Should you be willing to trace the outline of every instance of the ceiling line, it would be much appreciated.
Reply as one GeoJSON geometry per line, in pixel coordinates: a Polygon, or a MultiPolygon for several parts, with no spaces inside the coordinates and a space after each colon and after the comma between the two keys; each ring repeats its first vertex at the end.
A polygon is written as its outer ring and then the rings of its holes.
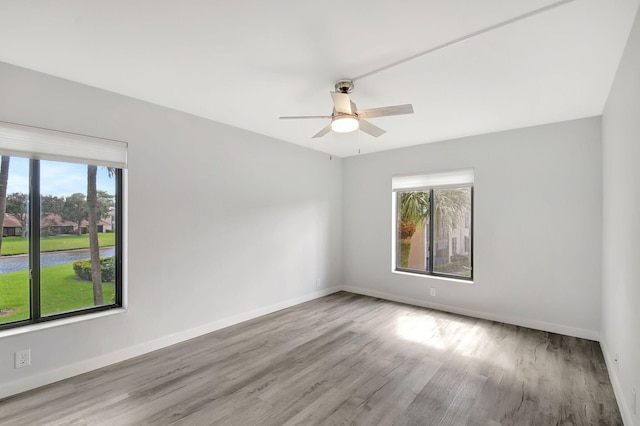
{"type": "Polygon", "coordinates": [[[351,81],[359,80],[389,69],[396,66],[426,55],[452,46],[486,33],[511,24],[564,5],[572,2],[576,0],[562,0],[557,2],[515,17],[510,19],[479,30],[469,34],[439,45],[422,52],[413,55],[409,57],[395,62],[359,76],[351,79],[351,81]]]}

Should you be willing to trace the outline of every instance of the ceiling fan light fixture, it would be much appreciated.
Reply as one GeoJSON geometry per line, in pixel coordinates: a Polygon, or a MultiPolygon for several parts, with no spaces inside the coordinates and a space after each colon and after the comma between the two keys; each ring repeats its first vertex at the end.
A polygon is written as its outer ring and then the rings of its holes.
{"type": "Polygon", "coordinates": [[[359,123],[358,119],[352,116],[339,116],[332,119],[331,125],[331,129],[335,132],[342,133],[346,133],[356,131],[359,127],[359,123]]]}
{"type": "Polygon", "coordinates": [[[311,138],[321,138],[331,131],[338,133],[347,133],[359,130],[373,137],[379,137],[387,132],[368,121],[369,118],[373,118],[398,115],[413,114],[413,108],[411,104],[389,106],[359,110],[356,105],[351,99],[349,93],[353,91],[353,82],[350,80],[339,80],[335,86],[336,92],[330,92],[333,102],[333,109],[331,115],[327,116],[290,116],[280,117],[280,119],[331,119],[330,123],[326,125],[311,138]]]}

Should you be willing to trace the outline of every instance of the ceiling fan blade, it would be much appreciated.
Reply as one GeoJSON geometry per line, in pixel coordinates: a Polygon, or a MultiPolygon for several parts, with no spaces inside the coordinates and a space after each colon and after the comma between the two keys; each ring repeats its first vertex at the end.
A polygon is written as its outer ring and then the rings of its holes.
{"type": "Polygon", "coordinates": [[[332,117],[330,116],[286,116],[282,117],[280,117],[278,118],[282,120],[285,119],[329,119],[332,117]]]}
{"type": "Polygon", "coordinates": [[[378,137],[385,133],[386,133],[386,131],[378,127],[363,119],[359,119],[359,126],[360,130],[374,137],[378,137]]]}
{"type": "Polygon", "coordinates": [[[411,104],[406,104],[404,105],[400,105],[375,108],[358,111],[355,113],[361,118],[371,118],[396,115],[411,114],[414,112],[411,104]]]}
{"type": "Polygon", "coordinates": [[[351,107],[351,103],[349,95],[347,93],[331,92],[330,93],[333,99],[335,111],[341,114],[352,114],[353,112],[351,107]]]}
{"type": "Polygon", "coordinates": [[[328,133],[331,129],[331,124],[329,124],[326,126],[316,134],[311,138],[318,138],[322,137],[328,133]]]}

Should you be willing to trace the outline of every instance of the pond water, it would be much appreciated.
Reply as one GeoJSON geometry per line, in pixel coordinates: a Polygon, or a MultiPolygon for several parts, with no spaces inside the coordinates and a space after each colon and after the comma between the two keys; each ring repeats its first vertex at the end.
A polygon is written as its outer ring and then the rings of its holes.
{"type": "MultiPolygon", "coordinates": [[[[74,250],[42,253],[40,257],[41,267],[69,263],[90,258],[90,254],[89,249],[82,249],[80,250],[74,250]]],[[[0,274],[29,269],[29,260],[27,255],[19,255],[17,256],[4,256],[0,257],[0,274]]],[[[115,255],[115,247],[107,247],[100,249],[100,257],[110,257],[115,255]]]]}

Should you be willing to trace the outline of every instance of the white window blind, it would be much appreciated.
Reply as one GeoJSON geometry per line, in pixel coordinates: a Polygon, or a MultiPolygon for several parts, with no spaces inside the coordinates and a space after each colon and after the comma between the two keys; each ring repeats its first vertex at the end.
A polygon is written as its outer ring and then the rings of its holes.
{"type": "Polygon", "coordinates": [[[474,181],[474,169],[462,169],[460,170],[455,170],[421,174],[404,175],[392,176],[392,190],[395,192],[409,190],[424,190],[436,187],[444,187],[465,186],[472,185],[474,181]]]}
{"type": "Polygon", "coordinates": [[[82,135],[27,126],[4,122],[0,122],[0,154],[14,156],[45,160],[63,161],[111,167],[127,168],[127,143],[123,142],[82,135]]]}

